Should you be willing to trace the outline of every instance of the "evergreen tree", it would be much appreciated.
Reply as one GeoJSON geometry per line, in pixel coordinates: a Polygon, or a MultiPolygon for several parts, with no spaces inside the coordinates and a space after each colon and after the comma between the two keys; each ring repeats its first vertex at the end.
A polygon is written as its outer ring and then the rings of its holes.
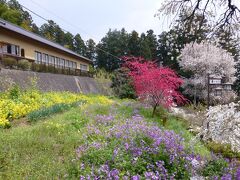
{"type": "Polygon", "coordinates": [[[1,18],[12,23],[17,25],[21,25],[21,18],[20,20],[21,13],[18,11],[14,9],[10,9],[6,3],[5,1],[1,1],[0,4],[0,18],[1,18]]]}
{"type": "Polygon", "coordinates": [[[112,32],[111,28],[106,35],[107,36],[103,37],[99,44],[96,46],[98,47],[97,49],[96,66],[99,68],[103,68],[108,71],[111,72],[116,69],[118,69],[121,65],[121,60],[117,57],[121,57],[127,54],[128,46],[127,47],[128,41],[128,35],[124,28],[120,31],[114,30],[112,32]]]}
{"type": "MultiPolygon", "coordinates": [[[[68,32],[64,34],[64,47],[65,47],[69,49],[74,50],[75,49],[74,42],[74,36],[69,32],[68,32]]],[[[56,36],[57,39],[59,36],[56,36]]]]}
{"type": "Polygon", "coordinates": [[[158,45],[157,36],[155,35],[153,30],[149,30],[148,32],[147,30],[146,40],[149,48],[151,52],[151,56],[150,59],[157,60],[157,49],[158,45]]]}
{"type": "Polygon", "coordinates": [[[60,45],[65,45],[66,39],[65,34],[62,30],[59,25],[57,25],[54,21],[50,20],[49,19],[48,23],[43,24],[40,28],[40,34],[44,37],[48,39],[56,42],[57,43],[62,44],[60,45]]]}
{"type": "Polygon", "coordinates": [[[96,47],[95,49],[96,44],[93,39],[88,39],[90,40],[87,40],[86,44],[86,48],[87,48],[85,56],[90,59],[94,61],[95,61],[96,57],[96,47]]]}
{"type": "Polygon", "coordinates": [[[140,39],[138,33],[135,31],[131,31],[133,32],[129,35],[128,46],[128,56],[134,56],[136,57],[140,56],[140,39]]]}
{"type": "Polygon", "coordinates": [[[9,0],[7,3],[10,9],[12,9],[18,11],[20,13],[19,20],[21,21],[19,25],[25,29],[31,31],[32,29],[32,25],[33,21],[31,16],[28,12],[28,11],[23,10],[22,6],[21,6],[17,0],[9,0]]]}
{"type": "Polygon", "coordinates": [[[234,33],[231,31],[226,30],[224,28],[220,29],[214,34],[217,35],[213,38],[216,38],[218,41],[219,46],[224,49],[228,52],[233,56],[236,63],[235,69],[236,67],[236,72],[235,77],[236,75],[236,80],[234,84],[234,88],[238,95],[240,95],[240,52],[240,39],[237,37],[236,36],[238,29],[235,29],[235,33],[234,33]]]}
{"type": "Polygon", "coordinates": [[[32,25],[32,32],[39,35],[41,34],[39,27],[34,23],[32,25]]]}
{"type": "Polygon", "coordinates": [[[87,55],[86,54],[87,48],[83,40],[80,35],[81,34],[77,34],[77,36],[76,34],[73,40],[74,46],[74,51],[79,54],[83,56],[87,55]]]}
{"type": "Polygon", "coordinates": [[[149,46],[149,44],[146,38],[146,36],[143,32],[140,37],[140,56],[145,58],[146,59],[152,59],[152,55],[151,50],[149,46]]]}

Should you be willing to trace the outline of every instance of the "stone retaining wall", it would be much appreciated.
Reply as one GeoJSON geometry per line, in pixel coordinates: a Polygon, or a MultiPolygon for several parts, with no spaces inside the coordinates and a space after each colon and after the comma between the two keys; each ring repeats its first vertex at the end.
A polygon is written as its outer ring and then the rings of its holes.
{"type": "Polygon", "coordinates": [[[32,80],[35,79],[37,83],[37,88],[41,90],[42,91],[65,91],[86,93],[99,94],[110,95],[110,88],[111,82],[107,81],[101,82],[92,78],[88,77],[83,77],[66,75],[46,73],[41,73],[29,71],[13,70],[5,69],[1,69],[0,72],[0,91],[2,91],[6,89],[9,85],[13,83],[18,85],[23,88],[27,88],[31,86],[32,84],[32,80]]]}

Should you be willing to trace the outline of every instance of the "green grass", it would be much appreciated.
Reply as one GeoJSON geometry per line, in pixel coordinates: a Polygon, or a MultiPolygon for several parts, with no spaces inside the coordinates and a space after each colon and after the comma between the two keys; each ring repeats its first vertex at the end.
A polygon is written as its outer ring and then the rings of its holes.
{"type": "MultiPolygon", "coordinates": [[[[116,118],[128,118],[132,116],[134,112],[134,109],[138,108],[140,113],[144,116],[146,120],[155,122],[162,126],[160,118],[161,114],[153,118],[151,116],[151,109],[140,108],[137,102],[126,100],[115,100],[114,104],[110,106],[104,105],[91,105],[83,107],[74,107],[63,113],[57,114],[32,124],[20,124],[8,129],[4,129],[0,130],[0,179],[64,179],[76,156],[75,151],[81,144],[87,140],[82,135],[87,129],[87,125],[92,123],[92,119],[98,114],[105,115],[112,113],[116,115],[116,118]]],[[[184,123],[173,117],[169,117],[167,124],[166,129],[170,129],[182,135],[186,141],[186,145],[190,149],[190,141],[194,136],[186,130],[184,123]]],[[[198,141],[193,147],[196,152],[205,156],[211,153],[198,141]]]]}
{"type": "Polygon", "coordinates": [[[66,168],[75,156],[75,150],[78,145],[79,147],[80,142],[83,138],[80,130],[86,125],[89,119],[82,113],[80,108],[75,108],[63,114],[55,116],[45,121],[37,123],[32,126],[14,127],[8,130],[0,131],[0,164],[5,164],[4,167],[0,167],[0,179],[19,179],[20,176],[23,179],[42,179],[62,177],[66,174],[66,168]]]}

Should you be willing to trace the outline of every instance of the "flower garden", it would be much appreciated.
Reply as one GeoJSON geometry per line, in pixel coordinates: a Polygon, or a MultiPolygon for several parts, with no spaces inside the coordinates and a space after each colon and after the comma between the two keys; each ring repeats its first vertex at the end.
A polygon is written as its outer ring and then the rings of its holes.
{"type": "Polygon", "coordinates": [[[88,96],[81,94],[76,94],[68,92],[52,92],[42,93],[39,91],[35,89],[30,89],[25,91],[21,91],[18,86],[15,86],[7,92],[3,93],[0,93],[0,127],[6,127],[10,126],[10,121],[25,117],[27,115],[30,113],[39,109],[52,106],[56,104],[62,104],[60,103],[68,104],[75,103],[73,102],[83,101],[88,104],[95,103],[109,104],[112,101],[102,96],[88,96]]]}
{"type": "Polygon", "coordinates": [[[2,127],[6,127],[6,125],[15,121],[23,121],[28,114],[44,107],[51,107],[57,104],[63,103],[70,104],[74,102],[85,102],[60,114],[53,115],[35,123],[22,126],[20,125],[12,125],[11,129],[0,129],[0,178],[8,179],[15,178],[47,179],[54,177],[70,179],[171,179],[188,179],[196,177],[206,177],[210,179],[237,179],[240,174],[239,163],[232,159],[228,160],[211,153],[206,147],[189,132],[180,120],[173,116],[169,116],[166,126],[162,126],[161,116],[151,117],[152,109],[135,101],[112,99],[103,96],[75,94],[67,92],[56,92],[42,93],[36,90],[21,91],[15,87],[11,90],[1,94],[1,109],[2,127]]]}

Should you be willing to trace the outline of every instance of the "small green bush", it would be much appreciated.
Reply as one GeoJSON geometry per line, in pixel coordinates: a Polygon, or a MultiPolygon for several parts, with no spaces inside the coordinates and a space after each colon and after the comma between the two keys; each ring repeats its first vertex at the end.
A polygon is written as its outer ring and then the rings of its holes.
{"type": "Polygon", "coordinates": [[[18,85],[14,85],[9,91],[9,95],[8,93],[9,98],[14,100],[18,99],[21,94],[21,90],[19,86],[18,85]]]}
{"type": "Polygon", "coordinates": [[[216,154],[220,154],[224,157],[227,158],[240,158],[240,153],[236,152],[233,152],[231,149],[231,145],[229,144],[222,144],[214,142],[209,142],[205,144],[207,145],[206,146],[212,151],[216,154]]]}
{"type": "Polygon", "coordinates": [[[37,71],[38,72],[40,68],[39,64],[40,66],[40,64],[33,63],[31,68],[33,71],[37,71]]]}
{"type": "Polygon", "coordinates": [[[58,113],[63,112],[70,109],[70,108],[75,107],[82,103],[83,102],[74,102],[76,103],[68,104],[56,104],[52,106],[47,108],[43,108],[39,110],[31,112],[27,117],[30,122],[33,122],[38,120],[43,119],[50,116],[51,115],[58,113]]]}
{"type": "Polygon", "coordinates": [[[43,64],[39,64],[39,71],[37,72],[47,72],[47,65],[43,64]]]}
{"type": "Polygon", "coordinates": [[[17,60],[13,58],[7,57],[8,58],[3,58],[3,62],[4,66],[12,68],[17,65],[17,60]]]}
{"type": "Polygon", "coordinates": [[[122,99],[125,98],[135,99],[137,97],[133,86],[131,81],[131,77],[130,79],[128,74],[129,72],[130,71],[126,68],[120,68],[114,71],[114,75],[112,77],[112,83],[111,88],[112,88],[115,95],[122,99]]]}
{"type": "Polygon", "coordinates": [[[29,70],[31,66],[31,63],[27,60],[20,60],[17,65],[18,67],[19,68],[23,70],[29,70]]]}
{"type": "Polygon", "coordinates": [[[228,166],[228,163],[223,159],[216,159],[218,160],[213,160],[207,163],[207,165],[203,168],[202,172],[203,176],[207,177],[220,176],[220,177],[223,176],[224,169],[228,166]]]}
{"type": "Polygon", "coordinates": [[[55,71],[55,67],[53,65],[49,65],[47,68],[47,72],[54,73],[55,71]]]}

